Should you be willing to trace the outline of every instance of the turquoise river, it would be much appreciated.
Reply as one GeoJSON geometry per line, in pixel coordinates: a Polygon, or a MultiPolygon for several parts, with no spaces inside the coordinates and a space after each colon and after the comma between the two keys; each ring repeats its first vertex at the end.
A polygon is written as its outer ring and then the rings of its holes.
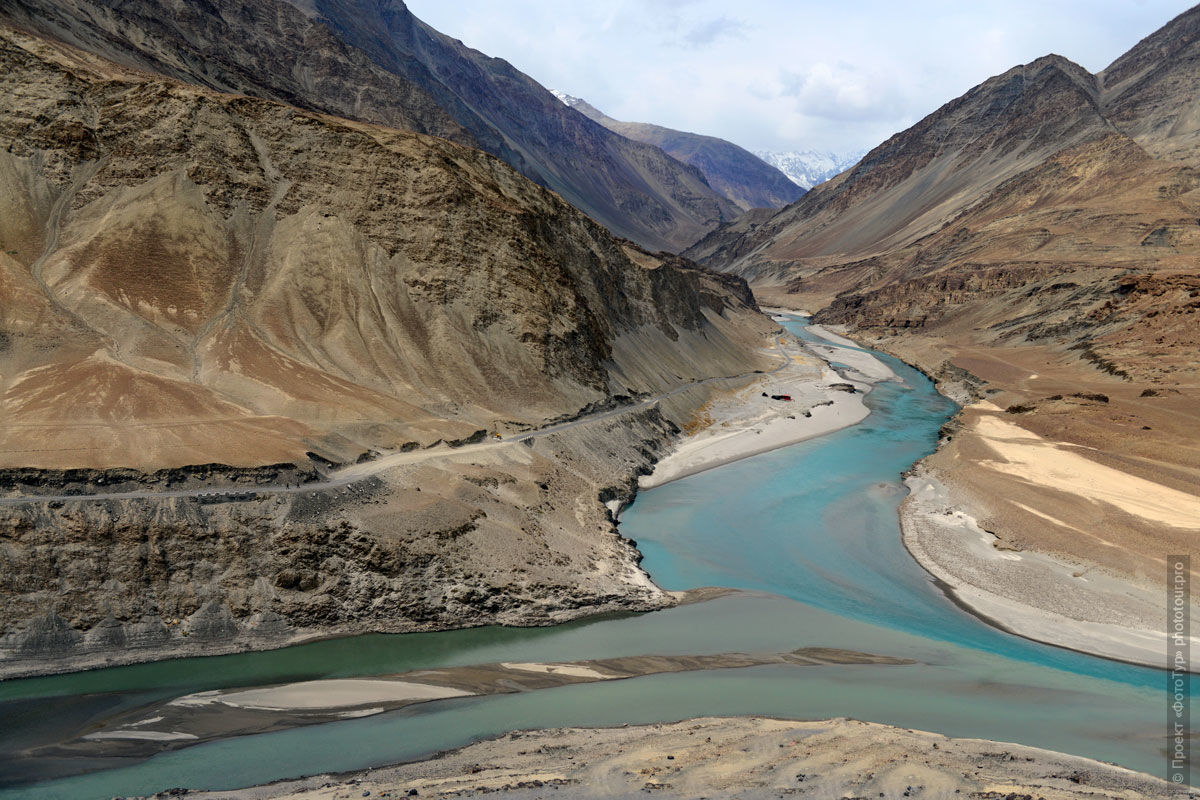
{"type": "MultiPolygon", "coordinates": [[[[0,798],[107,798],[179,787],[225,789],[325,771],[343,771],[412,759],[513,729],[665,721],[704,715],[758,714],[811,719],[845,716],[962,736],[1017,742],[1083,755],[1163,776],[1166,769],[1167,674],[1030,642],[987,625],[951,603],[902,547],[896,510],[904,494],[900,474],[935,448],[939,428],[956,410],[923,375],[889,356],[876,354],[900,376],[869,393],[870,417],[852,428],[646,491],[622,517],[621,530],[639,543],[649,574],[668,590],[721,585],[750,591],[657,613],[597,618],[545,629],[488,628],[432,634],[376,635],[318,642],[269,652],[173,661],[0,683],[0,798]],[[565,661],[629,655],[784,651],[806,646],[837,647],[916,659],[915,666],[779,666],[664,675],[500,696],[441,701],[371,717],[207,743],[140,761],[64,764],[29,752],[110,714],[180,694],[216,688],[505,661],[565,661]]],[[[812,338],[799,319],[786,324],[800,338],[812,338]]]]}

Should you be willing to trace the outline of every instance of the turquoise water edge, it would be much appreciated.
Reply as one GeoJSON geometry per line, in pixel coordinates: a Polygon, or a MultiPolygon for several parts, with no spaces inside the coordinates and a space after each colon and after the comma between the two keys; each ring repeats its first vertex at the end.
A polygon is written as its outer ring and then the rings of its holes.
{"type": "MultiPolygon", "coordinates": [[[[902,547],[896,509],[904,494],[900,474],[935,448],[939,428],[956,410],[921,373],[888,356],[876,353],[899,377],[868,394],[869,418],[849,429],[645,491],[622,517],[621,530],[639,543],[648,573],[665,589],[730,586],[750,591],[657,613],[599,618],[543,629],[487,628],[431,634],[373,635],[319,642],[268,652],[181,660],[0,683],[0,798],[106,798],[178,787],[224,789],[328,771],[344,771],[412,759],[514,729],[651,722],[709,715],[757,714],[810,719],[845,716],[960,736],[1012,741],[1097,758],[1161,776],[1166,770],[1168,696],[1165,672],[1113,662],[1028,641],[989,626],[951,603],[902,547]],[[785,651],[808,646],[837,647],[916,659],[914,666],[769,667],[662,675],[510,695],[440,701],[376,716],[204,744],[140,761],[89,763],[87,774],[29,783],[64,766],[36,750],[113,713],[184,693],[217,688],[505,661],[566,661],[626,655],[785,651]]],[[[803,339],[813,338],[799,318],[786,326],[803,339]]]]}

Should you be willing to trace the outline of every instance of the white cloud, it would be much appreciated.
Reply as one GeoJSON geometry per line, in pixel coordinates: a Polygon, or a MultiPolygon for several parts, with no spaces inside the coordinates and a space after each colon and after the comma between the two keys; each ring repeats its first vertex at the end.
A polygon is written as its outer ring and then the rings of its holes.
{"type": "Polygon", "coordinates": [[[800,114],[840,122],[878,121],[895,117],[903,108],[903,88],[885,76],[857,68],[847,63],[831,64],[817,62],[801,73],[784,70],[781,77],[782,96],[795,98],[795,110],[800,114]]]}
{"type": "Polygon", "coordinates": [[[744,38],[748,29],[747,25],[742,21],[723,15],[722,16],[694,25],[681,37],[681,41],[685,44],[697,47],[703,47],[711,44],[722,38],[729,37],[744,38]]]}

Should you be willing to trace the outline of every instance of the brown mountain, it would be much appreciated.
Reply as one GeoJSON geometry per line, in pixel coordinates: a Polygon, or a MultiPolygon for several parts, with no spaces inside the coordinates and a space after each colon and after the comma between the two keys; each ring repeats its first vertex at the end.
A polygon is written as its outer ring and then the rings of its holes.
{"type": "MultiPolygon", "coordinates": [[[[406,630],[483,622],[545,622],[601,608],[649,608],[669,601],[636,570],[637,552],[616,534],[604,501],[623,496],[671,435],[672,423],[657,406],[461,459],[455,449],[621,404],[713,375],[738,375],[764,365],[758,352],[775,326],[758,313],[744,283],[623,241],[494,157],[454,142],[182,83],[9,27],[0,27],[0,187],[0,573],[1,672],[280,644],[300,635],[369,629],[406,630]],[[325,470],[357,463],[354,481],[330,485],[325,470]],[[147,491],[147,497],[73,501],[69,495],[147,491]],[[66,498],[8,506],[3,499],[21,493],[66,498]],[[256,491],[199,494],[230,485],[256,491]]],[[[698,387],[669,405],[684,418],[707,391],[698,387]]]]}
{"type": "Polygon", "coordinates": [[[793,182],[779,170],[739,146],[719,138],[675,130],[654,124],[620,121],[608,116],[584,100],[566,95],[559,95],[565,104],[605,127],[627,138],[659,147],[670,155],[699,169],[711,186],[744,210],[760,208],[779,208],[795,201],[806,191],[793,182]]]}
{"type": "MultiPolygon", "coordinates": [[[[742,270],[803,259],[860,257],[902,247],[941,228],[945,221],[978,203],[1009,177],[1037,165],[1066,146],[1102,137],[1113,130],[1097,109],[1097,80],[1083,69],[1059,56],[1048,56],[987,81],[868,153],[854,168],[808,192],[795,206],[784,210],[751,233],[743,247],[754,250],[730,265],[742,270]]],[[[709,243],[699,242],[691,252],[708,256],[709,243]]]]}
{"type": "Polygon", "coordinates": [[[721,222],[736,217],[739,209],[708,185],[702,173],[651,146],[621,137],[567,109],[541,86],[506,62],[477,52],[419,22],[399,0],[318,0],[308,3],[268,0],[252,3],[218,0],[190,3],[179,0],[11,0],[0,9],[0,16],[19,26],[72,43],[121,64],[144,69],[217,90],[281,101],[304,109],[426,133],[477,146],[506,161],[535,182],[552,189],[613,232],[655,250],[679,251],[721,222]]]}
{"type": "Polygon", "coordinates": [[[816,311],[818,321],[845,325],[960,389],[962,399],[985,398],[962,413],[957,433],[928,464],[932,471],[953,486],[963,508],[1010,547],[1046,550],[1148,582],[1160,580],[1161,553],[1189,552],[1195,536],[1125,502],[1117,493],[1100,502],[1094,492],[1101,479],[1080,477],[1071,491],[1038,478],[1021,479],[999,452],[1019,441],[1082,454],[1119,474],[1200,496],[1200,273],[1196,260],[1200,214],[1200,8],[1181,15],[1095,76],[1060,56],[1047,56],[990,79],[874,149],[856,166],[769,218],[723,226],[686,254],[748,278],[761,299],[816,311]],[[998,440],[993,433],[1003,428],[1016,438],[998,440]]]}
{"type": "Polygon", "coordinates": [[[987,304],[988,314],[1013,315],[1011,320],[971,326],[976,338],[1061,344],[1100,354],[1123,372],[1147,376],[1195,367],[1186,351],[1149,360],[1133,343],[1167,329],[1185,345],[1187,303],[1177,299],[1148,319],[1137,303],[1142,290],[1126,287],[1187,282],[1191,266],[1185,253],[1196,240],[1194,165],[1198,158],[1193,79],[1200,72],[1198,10],[1184,14],[1095,77],[1060,56],[1048,56],[991,79],[871,151],[857,167],[817,188],[773,217],[727,225],[687,251],[691,256],[746,276],[763,288],[777,286],[815,308],[830,305],[823,318],[883,329],[933,329],[987,304]],[[1081,304],[1096,313],[1077,314],[1081,304]]]}

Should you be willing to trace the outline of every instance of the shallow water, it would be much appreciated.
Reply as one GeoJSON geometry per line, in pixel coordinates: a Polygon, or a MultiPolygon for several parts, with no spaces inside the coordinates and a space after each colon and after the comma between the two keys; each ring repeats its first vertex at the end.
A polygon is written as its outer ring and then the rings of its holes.
{"type": "MultiPolygon", "coordinates": [[[[546,629],[482,629],[432,634],[356,637],[267,652],[124,667],[74,675],[0,683],[0,785],[0,798],[87,798],[150,792],[168,787],[229,788],[315,772],[346,770],[409,759],[515,728],[648,722],[702,715],[765,714],[803,718],[847,716],[965,736],[1015,741],[1107,760],[1156,774],[1166,772],[1166,674],[1033,643],[993,629],[950,603],[902,547],[895,510],[904,493],[898,475],[935,447],[938,428],[955,410],[922,375],[892,358],[881,356],[902,380],[881,384],[867,398],[873,412],[862,425],[644,492],[622,518],[622,531],[639,542],[649,574],[669,590],[716,584],[761,591],[651,614],[597,619],[546,629]],[[832,646],[918,659],[914,666],[771,667],[663,675],[504,696],[443,701],[367,718],[201,745],[132,764],[88,764],[91,774],[22,786],[11,784],[82,765],[21,754],[119,710],[200,689],[499,661],[571,660],[654,653],[778,652],[804,646],[832,646]]],[[[788,324],[799,336],[810,337],[799,322],[788,324]]]]}

